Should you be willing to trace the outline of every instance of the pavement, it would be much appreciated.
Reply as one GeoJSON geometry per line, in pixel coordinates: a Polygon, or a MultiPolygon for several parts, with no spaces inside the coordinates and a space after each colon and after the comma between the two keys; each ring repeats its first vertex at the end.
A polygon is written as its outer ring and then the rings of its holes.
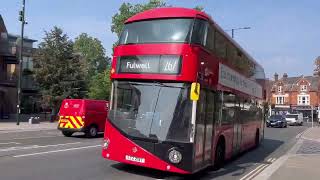
{"type": "Polygon", "coordinates": [[[319,180],[320,178],[319,163],[320,165],[320,127],[313,127],[315,128],[310,128],[300,134],[296,138],[298,139],[296,143],[289,151],[266,168],[259,174],[253,180],[281,180],[285,179],[296,180],[306,179],[311,180],[319,180]]]}
{"type": "Polygon", "coordinates": [[[38,124],[30,124],[27,122],[20,122],[19,126],[18,124],[17,126],[15,122],[0,122],[0,134],[3,133],[13,132],[18,131],[16,132],[27,131],[33,131],[44,130],[48,130],[57,129],[58,122],[41,122],[38,124]]]}

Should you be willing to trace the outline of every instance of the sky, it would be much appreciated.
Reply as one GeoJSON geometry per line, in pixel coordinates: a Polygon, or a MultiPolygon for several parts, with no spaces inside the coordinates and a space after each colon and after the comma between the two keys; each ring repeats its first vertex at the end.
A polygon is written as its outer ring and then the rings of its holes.
{"type": "MultiPolygon", "coordinates": [[[[235,31],[235,40],[258,62],[264,67],[266,74],[268,78],[273,78],[273,74],[276,72],[281,76],[287,72],[289,76],[312,75],[314,67],[314,61],[316,57],[320,56],[320,13],[319,9],[320,5],[320,1],[316,0],[307,0],[303,1],[285,0],[272,1],[267,0],[172,0],[167,0],[166,3],[173,6],[192,8],[198,5],[204,7],[204,11],[212,17],[214,21],[220,25],[223,29],[227,30],[240,27],[251,27],[251,29],[235,31]]],[[[117,39],[116,35],[111,32],[110,28],[113,15],[118,12],[120,5],[125,2],[136,3],[144,3],[149,0],[53,0],[26,0],[26,17],[28,24],[25,28],[25,34],[30,38],[35,39],[41,42],[45,31],[48,31],[55,26],[61,27],[70,38],[74,38],[84,32],[99,39],[103,44],[106,50],[107,55],[111,55],[112,45],[117,39]]],[[[0,0],[0,13],[4,20],[9,33],[15,34],[19,34],[21,26],[18,20],[18,12],[21,8],[21,4],[22,0],[0,0]]]]}

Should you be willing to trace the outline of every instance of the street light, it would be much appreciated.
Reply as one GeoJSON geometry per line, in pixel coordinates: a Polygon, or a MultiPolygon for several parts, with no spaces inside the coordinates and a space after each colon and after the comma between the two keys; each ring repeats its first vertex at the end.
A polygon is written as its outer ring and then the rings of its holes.
{"type": "Polygon", "coordinates": [[[21,23],[21,37],[20,44],[19,61],[19,75],[18,79],[17,96],[17,115],[16,124],[19,125],[20,123],[21,104],[21,83],[22,77],[21,79],[22,74],[22,70],[23,56],[23,50],[24,32],[24,25],[27,24],[25,20],[25,0],[22,0],[22,9],[23,10],[19,11],[19,20],[21,23]]]}
{"type": "Polygon", "coordinates": [[[234,38],[234,31],[239,30],[247,29],[251,29],[251,27],[242,27],[238,28],[233,28],[225,31],[231,31],[232,38],[234,38]]]}

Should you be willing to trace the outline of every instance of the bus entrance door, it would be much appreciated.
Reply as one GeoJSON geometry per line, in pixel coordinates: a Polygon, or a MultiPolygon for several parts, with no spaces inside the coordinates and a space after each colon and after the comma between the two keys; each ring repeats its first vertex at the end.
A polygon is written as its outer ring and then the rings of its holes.
{"type": "Polygon", "coordinates": [[[195,169],[197,169],[202,168],[202,167],[212,163],[212,156],[213,134],[214,112],[214,93],[209,91],[201,90],[200,93],[200,98],[197,104],[197,111],[196,128],[195,151],[195,169]]]}

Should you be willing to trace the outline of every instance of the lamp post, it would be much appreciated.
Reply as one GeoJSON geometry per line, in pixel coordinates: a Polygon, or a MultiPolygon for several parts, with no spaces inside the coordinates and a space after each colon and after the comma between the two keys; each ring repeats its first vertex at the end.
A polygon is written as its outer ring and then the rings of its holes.
{"type": "Polygon", "coordinates": [[[23,10],[19,11],[19,20],[21,23],[21,38],[20,42],[19,59],[19,74],[18,79],[17,96],[17,113],[16,124],[19,125],[20,123],[21,104],[21,83],[22,77],[21,79],[22,74],[22,70],[23,56],[23,51],[24,33],[24,25],[26,24],[25,17],[25,0],[22,0],[22,9],[23,10]]]}
{"type": "Polygon", "coordinates": [[[251,29],[251,27],[241,27],[237,28],[233,28],[225,31],[231,31],[231,37],[234,38],[234,31],[238,30],[251,29]]]}

